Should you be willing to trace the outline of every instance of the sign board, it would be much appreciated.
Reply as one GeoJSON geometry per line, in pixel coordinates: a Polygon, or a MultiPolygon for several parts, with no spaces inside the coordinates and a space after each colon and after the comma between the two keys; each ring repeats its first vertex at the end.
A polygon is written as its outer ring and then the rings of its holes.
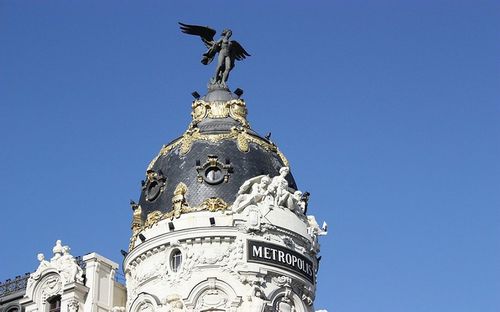
{"type": "Polygon", "coordinates": [[[260,241],[248,240],[247,242],[248,254],[247,258],[248,262],[260,263],[278,267],[287,270],[292,271],[299,274],[307,279],[312,283],[314,283],[315,272],[312,261],[299,253],[281,246],[260,241]]]}

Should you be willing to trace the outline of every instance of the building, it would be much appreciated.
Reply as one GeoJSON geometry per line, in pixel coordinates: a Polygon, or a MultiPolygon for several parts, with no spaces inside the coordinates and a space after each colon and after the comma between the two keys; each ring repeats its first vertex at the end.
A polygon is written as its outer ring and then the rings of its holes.
{"type": "Polygon", "coordinates": [[[300,192],[290,171],[288,160],[268,136],[262,137],[251,128],[247,118],[247,108],[240,89],[232,92],[227,88],[224,80],[210,83],[206,96],[200,97],[197,93],[192,104],[192,122],[180,137],[163,146],[147,167],[139,201],[131,202],[132,214],[132,233],[128,252],[124,252],[125,286],[115,279],[119,265],[94,252],[77,259],[70,254],[70,248],[58,240],[53,249],[53,256],[47,261],[42,253],[38,255],[39,267],[32,273],[0,285],[0,312],[86,312],[225,311],[313,311],[319,256],[318,236],[326,234],[326,224],[320,227],[313,216],[307,216],[308,194],[300,192]]]}

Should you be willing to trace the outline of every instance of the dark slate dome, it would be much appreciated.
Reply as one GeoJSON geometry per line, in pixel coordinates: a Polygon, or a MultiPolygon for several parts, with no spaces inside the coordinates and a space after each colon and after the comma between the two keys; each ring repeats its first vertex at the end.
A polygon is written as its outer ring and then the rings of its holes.
{"type": "MultiPolygon", "coordinates": [[[[172,199],[177,186],[182,182],[188,189],[184,196],[189,207],[199,207],[203,201],[209,198],[219,198],[229,205],[233,203],[240,187],[245,181],[256,176],[265,174],[271,177],[278,175],[281,167],[288,166],[287,160],[272,142],[260,136],[251,129],[246,120],[246,105],[238,96],[225,89],[218,88],[214,90],[209,90],[208,94],[193,102],[193,121],[187,131],[180,137],[162,148],[159,154],[150,164],[143,185],[139,203],[142,209],[142,218],[145,219],[148,214],[155,211],[168,212],[172,210],[172,199]]],[[[289,174],[287,179],[291,188],[297,189],[293,176],[289,174]]]]}

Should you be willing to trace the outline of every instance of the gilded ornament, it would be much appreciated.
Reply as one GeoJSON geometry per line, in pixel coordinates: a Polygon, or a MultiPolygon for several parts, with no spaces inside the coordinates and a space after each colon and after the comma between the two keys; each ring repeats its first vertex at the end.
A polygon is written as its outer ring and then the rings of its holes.
{"type": "Polygon", "coordinates": [[[142,227],[143,223],[141,216],[142,212],[142,208],[139,204],[133,203],[131,203],[132,208],[133,212],[133,216],[131,228],[133,236],[138,234],[140,231],[142,227]]]}
{"type": "Polygon", "coordinates": [[[249,134],[245,128],[241,127],[233,127],[229,133],[215,134],[201,134],[199,128],[194,127],[187,130],[182,137],[169,145],[163,146],[158,155],[153,159],[147,169],[150,170],[159,157],[166,154],[176,147],[180,145],[180,151],[181,155],[186,155],[191,150],[193,142],[202,140],[216,143],[225,140],[235,140],[240,151],[245,152],[249,152],[249,143],[254,143],[269,151],[277,153],[280,158],[286,166],[288,166],[288,162],[283,154],[277,149],[276,145],[271,144],[259,137],[249,134]]]}
{"type": "Polygon", "coordinates": [[[186,131],[181,140],[181,146],[180,151],[182,155],[184,155],[188,153],[191,149],[193,142],[200,139],[201,135],[200,136],[199,128],[194,128],[194,129],[186,131]]]}
{"type": "Polygon", "coordinates": [[[244,101],[237,99],[239,100],[232,100],[228,102],[229,106],[229,116],[238,121],[246,128],[249,128],[249,125],[247,119],[246,121],[247,111],[246,106],[244,102],[244,101]]]}
{"type": "Polygon", "coordinates": [[[163,214],[161,211],[153,211],[147,215],[147,217],[146,221],[144,225],[145,228],[150,228],[160,220],[163,214]]]}
{"type": "Polygon", "coordinates": [[[195,101],[194,101],[192,105],[192,111],[191,115],[193,119],[193,121],[197,121],[198,122],[205,118],[207,114],[207,103],[203,101],[199,100],[195,101]]]}
{"type": "Polygon", "coordinates": [[[247,111],[246,106],[244,101],[240,99],[234,99],[225,102],[221,101],[207,102],[203,100],[195,100],[192,105],[192,111],[191,115],[193,119],[192,125],[198,123],[206,118],[218,119],[223,118],[230,117],[240,122],[243,127],[249,128],[249,124],[247,120],[246,121],[247,111]]]}
{"type": "Polygon", "coordinates": [[[206,199],[202,202],[201,207],[206,210],[209,210],[210,212],[214,212],[218,210],[222,210],[223,211],[228,208],[229,205],[223,200],[223,199],[215,197],[211,197],[211,198],[206,199]]]}
{"type": "Polygon", "coordinates": [[[176,187],[174,191],[174,195],[172,199],[172,206],[173,216],[177,218],[180,217],[181,213],[183,212],[183,208],[187,208],[188,206],[187,202],[186,201],[185,195],[187,192],[187,187],[184,183],[180,182],[176,187]]]}
{"type": "Polygon", "coordinates": [[[216,102],[211,102],[207,105],[209,109],[208,113],[208,117],[217,119],[220,118],[224,118],[228,116],[229,114],[229,108],[226,104],[225,102],[215,101],[216,102]]]}

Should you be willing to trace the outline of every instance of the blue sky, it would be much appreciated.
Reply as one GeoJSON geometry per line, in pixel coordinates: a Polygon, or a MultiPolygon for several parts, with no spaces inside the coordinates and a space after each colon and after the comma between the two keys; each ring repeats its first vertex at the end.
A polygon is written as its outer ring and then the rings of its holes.
{"type": "Polygon", "coordinates": [[[146,166],[164,144],[181,134],[188,126],[192,91],[203,92],[214,67],[199,64],[203,46],[196,38],[180,34],[177,21],[211,26],[219,30],[227,27],[252,56],[236,65],[229,86],[244,88],[251,126],[262,134],[272,131],[274,140],[291,162],[291,169],[300,188],[312,192],[309,212],[330,224],[330,234],[322,240],[322,260],[315,308],[338,312],[371,311],[500,311],[500,182],[499,57],[500,2],[491,1],[247,1],[179,2],[151,1],[0,1],[0,5],[0,194],[2,198],[0,280],[36,269],[36,252],[49,252],[58,237],[71,246],[73,255],[94,251],[121,263],[120,249],[127,249],[131,212],[128,199],[137,199],[146,166]]]}

